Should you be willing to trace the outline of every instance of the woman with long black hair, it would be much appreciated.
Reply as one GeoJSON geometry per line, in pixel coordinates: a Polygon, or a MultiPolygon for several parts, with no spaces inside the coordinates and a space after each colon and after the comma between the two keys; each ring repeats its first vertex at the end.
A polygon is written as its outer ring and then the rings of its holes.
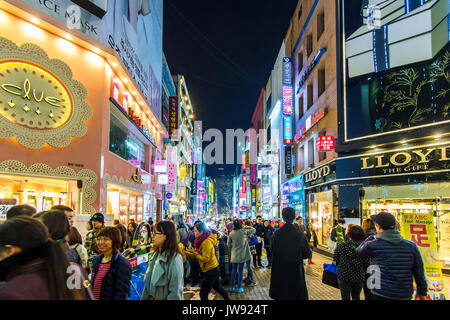
{"type": "Polygon", "coordinates": [[[151,298],[158,300],[183,300],[184,274],[183,261],[177,239],[177,233],[174,224],[169,221],[161,221],[156,225],[155,232],[155,236],[153,244],[154,252],[150,261],[145,277],[145,284],[141,299],[144,300],[151,298]]]}
{"type": "MultiPolygon", "coordinates": [[[[0,300],[80,300],[86,297],[82,281],[74,282],[74,286],[70,289],[68,278],[74,274],[68,273],[70,262],[61,244],[49,238],[49,234],[45,225],[36,219],[24,216],[19,216],[7,221],[0,226],[0,281],[7,281],[4,285],[0,287],[0,300]]],[[[73,265],[73,269],[81,276],[81,270],[76,270],[79,266],[73,265]]]]}

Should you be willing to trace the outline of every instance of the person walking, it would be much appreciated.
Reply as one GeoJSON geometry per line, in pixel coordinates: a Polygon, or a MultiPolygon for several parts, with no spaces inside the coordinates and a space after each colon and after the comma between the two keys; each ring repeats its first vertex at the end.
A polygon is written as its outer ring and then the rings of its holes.
{"type": "Polygon", "coordinates": [[[296,219],[296,224],[301,232],[303,232],[306,236],[307,231],[305,225],[303,223],[303,218],[300,216],[299,215],[296,219]]]}
{"type": "Polygon", "coordinates": [[[345,224],[345,219],[341,218],[337,219],[337,224],[333,229],[330,236],[330,239],[335,245],[332,246],[333,251],[337,245],[345,241],[346,230],[344,226],[345,224]]]}
{"type": "Polygon", "coordinates": [[[360,226],[354,225],[349,227],[347,232],[348,240],[342,243],[338,244],[334,252],[333,261],[335,261],[338,271],[337,276],[342,300],[360,300],[360,296],[365,280],[365,272],[369,264],[369,258],[362,258],[356,253],[356,249],[365,238],[365,234],[363,230],[360,226]]]}
{"type": "Polygon", "coordinates": [[[253,264],[255,268],[261,268],[263,267],[261,262],[262,256],[262,248],[263,244],[262,241],[264,234],[264,226],[262,222],[262,217],[257,215],[256,222],[253,226],[254,227],[256,231],[256,235],[258,238],[259,242],[255,245],[256,253],[253,257],[253,264]]]}
{"type": "Polygon", "coordinates": [[[79,265],[82,266],[82,260],[80,256],[76,250],[71,248],[70,247],[66,239],[66,238],[70,231],[70,224],[68,219],[65,213],[59,210],[53,210],[41,212],[39,216],[39,220],[44,223],[48,230],[50,238],[56,241],[61,244],[63,248],[67,253],[70,261],[79,265]]]}
{"type": "Polygon", "coordinates": [[[67,206],[61,205],[55,205],[50,208],[50,211],[53,211],[58,210],[63,212],[66,216],[69,222],[71,228],[74,224],[74,214],[73,209],[67,206]]]}
{"type": "Polygon", "coordinates": [[[371,300],[411,300],[414,291],[413,278],[416,284],[416,298],[424,300],[427,294],[427,283],[425,275],[423,261],[419,249],[415,243],[405,239],[401,236],[399,231],[395,229],[397,222],[394,216],[387,212],[381,212],[370,217],[374,223],[377,232],[377,236],[371,235],[356,248],[356,253],[363,258],[370,258],[370,265],[368,270],[371,274],[369,280],[368,286],[371,291],[371,300]]]}
{"type": "Polygon", "coordinates": [[[308,264],[314,264],[313,260],[312,262],[312,257],[314,248],[317,248],[318,243],[318,239],[315,231],[314,228],[311,223],[308,223],[306,229],[307,230],[306,235],[311,251],[310,255],[308,258],[308,264]]]}
{"type": "Polygon", "coordinates": [[[370,219],[364,219],[361,226],[365,233],[366,237],[368,237],[372,235],[376,235],[377,234],[374,222],[370,219]]]}
{"type": "Polygon", "coordinates": [[[92,215],[90,219],[93,229],[88,232],[86,236],[85,243],[85,247],[87,251],[88,255],[88,271],[92,273],[93,268],[92,263],[95,257],[99,254],[97,245],[96,240],[101,229],[105,228],[104,223],[104,215],[101,213],[97,213],[92,215]]]}
{"type": "Polygon", "coordinates": [[[282,216],[285,223],[279,230],[275,231],[271,242],[272,260],[272,264],[270,284],[269,295],[273,300],[308,300],[308,292],[305,279],[304,267],[302,261],[310,255],[310,251],[306,237],[303,233],[299,232],[293,224],[295,216],[295,212],[293,208],[288,207],[283,209],[282,216]]]}
{"type": "Polygon", "coordinates": [[[129,262],[119,251],[121,244],[121,238],[120,231],[114,227],[105,227],[98,232],[97,239],[97,245],[100,254],[94,258],[92,264],[93,266],[91,280],[92,289],[96,300],[127,300],[129,296],[131,280],[131,273],[132,269],[129,262]]]}
{"type": "Polygon", "coordinates": [[[215,252],[215,248],[217,241],[216,235],[210,232],[210,231],[204,222],[197,222],[194,226],[195,240],[194,245],[194,249],[188,249],[185,255],[189,258],[194,258],[198,260],[203,276],[201,283],[200,294],[201,300],[208,300],[209,293],[212,288],[226,300],[230,300],[227,293],[220,284],[218,263],[215,252]]]}
{"type": "MultiPolygon", "coordinates": [[[[255,283],[252,267],[252,256],[257,253],[256,252],[255,245],[250,246],[249,244],[250,253],[251,253],[250,257],[251,258],[246,261],[247,276],[243,281],[246,287],[252,287],[256,286],[256,281],[255,283]]],[[[246,223],[245,221],[244,229],[246,233],[247,237],[247,241],[250,242],[251,238],[255,235],[256,231],[252,226],[251,220],[247,219],[246,223]]]]}
{"type": "MultiPolygon", "coordinates": [[[[0,288],[0,300],[83,300],[87,298],[84,289],[78,288],[70,289],[67,285],[68,278],[71,274],[67,273],[70,262],[62,246],[57,241],[50,239],[46,226],[38,220],[27,216],[17,216],[0,225],[0,281],[6,281],[0,288]]],[[[73,265],[74,271],[78,270],[80,275],[87,277],[78,266],[73,265]]]]}
{"type": "Polygon", "coordinates": [[[273,227],[271,226],[270,225],[268,220],[265,220],[264,223],[264,237],[263,239],[264,243],[264,247],[266,251],[267,255],[268,263],[267,268],[271,268],[272,262],[272,253],[270,248],[271,242],[272,237],[275,231],[273,227]]]}
{"type": "Polygon", "coordinates": [[[133,247],[133,239],[135,232],[137,228],[137,224],[134,222],[129,222],[128,225],[126,236],[126,248],[130,248],[133,247]]]}
{"type": "Polygon", "coordinates": [[[247,234],[243,228],[241,220],[234,220],[233,225],[233,230],[230,234],[228,238],[228,248],[230,253],[232,268],[230,284],[230,292],[242,293],[243,291],[242,280],[243,282],[243,276],[244,264],[251,259],[250,249],[247,238],[247,234]],[[236,271],[237,273],[237,287],[235,291],[235,287],[236,271]]]}
{"type": "Polygon", "coordinates": [[[160,221],[156,226],[154,242],[153,243],[154,252],[150,261],[144,280],[145,283],[142,295],[141,300],[147,300],[151,299],[162,300],[183,300],[184,272],[183,261],[177,239],[177,234],[173,223],[166,221],[160,221]]]}
{"type": "Polygon", "coordinates": [[[69,245],[71,249],[76,251],[78,254],[81,260],[81,264],[86,270],[87,268],[88,257],[87,250],[84,246],[83,247],[81,234],[79,232],[76,227],[71,227],[68,236],[67,235],[68,240],[67,240],[69,245]]]}

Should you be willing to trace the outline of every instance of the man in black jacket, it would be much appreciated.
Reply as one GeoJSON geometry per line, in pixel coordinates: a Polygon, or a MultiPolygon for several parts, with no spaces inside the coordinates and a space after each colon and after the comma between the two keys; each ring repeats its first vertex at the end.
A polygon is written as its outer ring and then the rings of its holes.
{"type": "Polygon", "coordinates": [[[302,261],[310,256],[310,249],[305,235],[299,231],[293,224],[295,213],[294,209],[289,207],[283,209],[282,214],[285,225],[275,232],[271,242],[272,260],[272,265],[269,296],[275,300],[308,300],[308,293],[305,278],[304,268],[302,261]]]}
{"type": "MultiPolygon", "coordinates": [[[[262,248],[263,244],[261,240],[259,243],[255,245],[256,253],[253,257],[253,263],[255,268],[259,267],[263,267],[261,262],[262,254],[262,248]]],[[[256,223],[252,226],[256,229],[256,233],[255,235],[261,239],[263,239],[264,235],[264,230],[265,228],[262,222],[262,218],[261,216],[257,216],[256,223]]]]}

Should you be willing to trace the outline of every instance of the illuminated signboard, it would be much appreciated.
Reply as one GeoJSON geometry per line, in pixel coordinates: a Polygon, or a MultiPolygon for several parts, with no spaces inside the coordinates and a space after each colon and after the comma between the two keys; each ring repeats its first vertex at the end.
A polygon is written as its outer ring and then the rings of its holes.
{"type": "Polygon", "coordinates": [[[285,174],[290,175],[292,171],[292,146],[287,146],[283,147],[285,148],[285,174]]]}
{"type": "Polygon", "coordinates": [[[177,148],[175,147],[167,147],[166,152],[167,154],[166,159],[167,157],[168,167],[168,182],[166,187],[166,191],[174,192],[176,191],[177,181],[177,148]]]}
{"type": "Polygon", "coordinates": [[[245,193],[246,193],[246,175],[244,175],[246,174],[242,175],[242,192],[245,193]]]}
{"type": "Polygon", "coordinates": [[[292,115],[293,111],[293,87],[291,86],[283,86],[283,114],[286,115],[292,115]]]}
{"type": "Polygon", "coordinates": [[[177,130],[178,130],[178,102],[178,96],[170,96],[169,99],[169,133],[170,139],[174,140],[178,140],[177,130]]]}
{"type": "Polygon", "coordinates": [[[342,122],[342,132],[338,137],[343,144],[369,139],[396,140],[395,132],[403,132],[408,135],[425,127],[442,127],[450,122],[449,114],[450,86],[448,79],[448,69],[450,52],[449,39],[449,18],[450,8],[448,0],[418,0],[388,1],[372,0],[362,1],[362,5],[356,8],[351,0],[339,0],[339,26],[342,39],[338,39],[340,59],[337,64],[343,69],[337,72],[342,77],[341,82],[345,84],[339,87],[343,97],[339,111],[342,122]],[[357,14],[360,18],[354,19],[357,14]]]}
{"type": "Polygon", "coordinates": [[[244,154],[242,154],[242,171],[245,172],[246,170],[246,155],[244,154]]]}
{"type": "Polygon", "coordinates": [[[167,164],[166,160],[155,160],[155,168],[154,172],[157,173],[166,173],[167,171],[167,164]]]}
{"type": "Polygon", "coordinates": [[[167,185],[168,181],[168,175],[166,174],[159,174],[157,180],[158,178],[158,184],[163,185],[167,185]]]}
{"type": "Polygon", "coordinates": [[[307,80],[323,55],[327,50],[326,48],[323,48],[319,50],[319,51],[316,55],[311,63],[311,64],[308,65],[299,80],[297,88],[297,94],[299,93],[304,84],[307,80]]]}
{"type": "Polygon", "coordinates": [[[318,122],[324,117],[325,117],[329,109],[325,108],[320,108],[318,112],[314,113],[314,115],[307,118],[306,120],[302,119],[301,121],[304,121],[303,124],[304,125],[300,124],[301,128],[296,134],[293,141],[297,141],[303,136],[318,122]]]}
{"type": "Polygon", "coordinates": [[[316,151],[330,151],[335,149],[334,146],[334,136],[319,136],[316,140],[316,151]]]}
{"type": "Polygon", "coordinates": [[[293,117],[291,116],[284,116],[283,119],[283,123],[284,131],[283,129],[284,135],[284,144],[287,145],[291,145],[293,142],[293,117]]]}

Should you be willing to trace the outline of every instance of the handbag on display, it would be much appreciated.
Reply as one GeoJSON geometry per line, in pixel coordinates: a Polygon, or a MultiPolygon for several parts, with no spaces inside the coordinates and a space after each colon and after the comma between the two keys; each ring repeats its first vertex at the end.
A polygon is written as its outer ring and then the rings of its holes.
{"type": "Polygon", "coordinates": [[[339,286],[337,276],[337,266],[333,263],[331,264],[324,264],[323,267],[324,269],[322,279],[322,283],[333,287],[339,289],[339,286]]]}

